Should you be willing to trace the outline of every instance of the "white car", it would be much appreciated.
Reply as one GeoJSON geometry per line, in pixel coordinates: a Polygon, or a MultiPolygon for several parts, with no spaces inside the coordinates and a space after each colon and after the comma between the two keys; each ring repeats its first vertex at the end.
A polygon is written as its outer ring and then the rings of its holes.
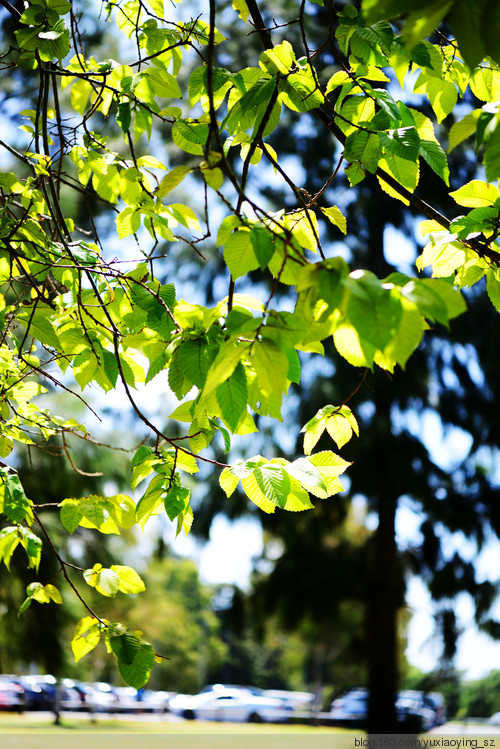
{"type": "Polygon", "coordinates": [[[306,692],[282,690],[273,690],[264,690],[261,692],[261,696],[278,699],[284,704],[290,706],[295,710],[311,710],[314,702],[315,695],[310,692],[306,692]]]}
{"type": "Polygon", "coordinates": [[[271,723],[286,722],[293,712],[293,708],[284,704],[282,700],[253,694],[250,690],[242,688],[223,688],[203,692],[197,695],[177,695],[170,700],[169,707],[171,712],[184,718],[190,720],[194,719],[212,721],[247,722],[267,722],[271,723]]]}

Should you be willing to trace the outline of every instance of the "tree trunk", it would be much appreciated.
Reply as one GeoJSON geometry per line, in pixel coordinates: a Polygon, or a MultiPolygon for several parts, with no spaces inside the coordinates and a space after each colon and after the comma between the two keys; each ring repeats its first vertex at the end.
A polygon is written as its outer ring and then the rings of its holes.
{"type": "Polygon", "coordinates": [[[397,667],[397,622],[398,596],[398,565],[395,529],[396,499],[388,496],[378,498],[379,525],[374,535],[370,559],[367,616],[368,670],[368,685],[370,693],[368,727],[368,734],[398,733],[395,709],[395,702],[398,678],[397,667]]]}

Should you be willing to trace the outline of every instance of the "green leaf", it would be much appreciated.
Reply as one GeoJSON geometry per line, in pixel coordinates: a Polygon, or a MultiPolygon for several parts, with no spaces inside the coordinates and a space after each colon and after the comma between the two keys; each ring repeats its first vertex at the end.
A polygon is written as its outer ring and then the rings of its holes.
{"type": "Polygon", "coordinates": [[[268,514],[274,513],[277,505],[276,501],[278,496],[282,497],[279,488],[283,472],[281,468],[279,472],[273,468],[274,473],[256,476],[253,472],[248,476],[241,479],[241,484],[244,491],[250,500],[260,509],[268,514]],[[270,498],[266,494],[266,488],[270,493],[270,498]],[[276,483],[276,488],[272,482],[273,477],[276,483]]]}
{"type": "Polygon", "coordinates": [[[180,404],[169,416],[170,419],[174,419],[183,422],[191,423],[193,419],[193,404],[196,402],[192,399],[180,404]]]}
{"type": "Polygon", "coordinates": [[[421,140],[419,146],[419,152],[420,154],[435,173],[449,186],[449,168],[445,152],[438,143],[428,140],[421,140]]]}
{"type": "Polygon", "coordinates": [[[381,153],[381,142],[378,134],[370,133],[364,130],[357,130],[346,138],[345,144],[344,157],[349,161],[359,160],[370,173],[375,173],[378,167],[378,164],[381,153]]]}
{"type": "Polygon", "coordinates": [[[50,584],[45,585],[45,586],[38,582],[34,582],[27,586],[26,591],[27,595],[27,599],[21,606],[19,610],[20,615],[30,604],[31,600],[35,600],[40,603],[49,603],[52,601],[58,604],[62,604],[63,603],[61,595],[58,589],[54,585],[50,584]]]}
{"type": "Polygon", "coordinates": [[[205,398],[230,377],[239,363],[244,357],[249,345],[240,344],[230,339],[221,347],[217,355],[211,365],[206,378],[206,382],[203,391],[203,395],[205,398]]]}
{"type": "Polygon", "coordinates": [[[454,289],[450,284],[443,280],[437,279],[412,279],[402,287],[402,294],[416,305],[422,315],[429,320],[438,322],[448,327],[449,320],[463,313],[466,308],[465,302],[461,294],[454,289]]]}
{"type": "Polygon", "coordinates": [[[305,432],[304,439],[304,452],[306,455],[310,455],[312,451],[326,429],[326,420],[321,417],[318,411],[318,415],[309,421],[301,430],[301,432],[305,432]]]}
{"type": "Polygon", "coordinates": [[[357,427],[357,423],[350,409],[346,406],[342,406],[339,411],[331,414],[326,420],[326,428],[330,436],[336,443],[339,449],[351,439],[354,430],[358,434],[357,427]]]}
{"type": "Polygon", "coordinates": [[[159,186],[156,191],[157,195],[162,198],[166,196],[169,192],[182,182],[186,174],[190,173],[191,168],[183,165],[179,165],[170,170],[162,179],[159,186]]]}
{"type": "Polygon", "coordinates": [[[179,351],[177,349],[172,356],[170,362],[170,366],[168,370],[168,382],[170,387],[178,399],[182,399],[190,390],[192,386],[192,382],[186,377],[180,363],[179,351]]]}
{"type": "Polygon", "coordinates": [[[347,223],[345,217],[337,206],[333,206],[329,208],[321,208],[322,213],[327,216],[330,222],[341,230],[344,235],[347,233],[347,223]]]}
{"type": "Polygon", "coordinates": [[[60,516],[62,524],[71,535],[79,526],[98,529],[101,533],[110,534],[120,534],[120,527],[129,528],[133,525],[135,508],[133,500],[126,495],[120,494],[115,496],[105,497],[91,495],[79,499],[73,498],[67,498],[60,503],[60,516]]]}
{"type": "Polygon", "coordinates": [[[145,461],[156,456],[155,450],[151,447],[147,445],[141,445],[136,452],[131,462],[132,469],[138,466],[145,461]]]}
{"type": "Polygon", "coordinates": [[[221,188],[224,182],[224,175],[223,171],[219,168],[214,166],[207,166],[205,161],[201,163],[200,169],[204,179],[207,185],[213,189],[217,191],[221,188]]]}
{"type": "Polygon", "coordinates": [[[170,520],[173,521],[186,510],[189,504],[190,492],[188,488],[177,486],[173,486],[166,494],[164,501],[165,510],[170,520]]]}
{"type": "Polygon", "coordinates": [[[251,237],[250,229],[243,227],[233,232],[227,240],[224,249],[224,259],[233,278],[238,278],[247,275],[250,271],[255,270],[259,267],[260,262],[256,255],[251,237]]]}
{"type": "Polygon", "coordinates": [[[75,633],[71,641],[71,645],[76,663],[88,653],[92,651],[98,644],[100,640],[102,625],[96,617],[90,616],[86,616],[79,621],[75,628],[75,633]]]}
{"type": "Polygon", "coordinates": [[[430,236],[430,240],[417,260],[417,266],[420,270],[431,265],[434,277],[447,278],[459,268],[464,265],[468,258],[468,254],[471,254],[463,244],[454,240],[454,235],[450,235],[446,233],[442,236],[430,236]]]}
{"type": "Polygon", "coordinates": [[[245,0],[233,0],[232,5],[233,9],[239,13],[241,20],[246,21],[248,17],[249,12],[248,7],[245,0]]]}
{"type": "Polygon", "coordinates": [[[386,153],[388,151],[402,159],[415,162],[418,157],[420,145],[420,139],[415,127],[411,126],[379,133],[380,141],[384,148],[386,153]]]}
{"type": "Polygon", "coordinates": [[[25,321],[29,323],[28,333],[42,343],[59,350],[61,345],[54,327],[46,315],[49,314],[38,306],[34,315],[29,316],[25,313],[18,314],[17,317],[22,326],[26,327],[25,321]]]}
{"type": "Polygon", "coordinates": [[[119,576],[112,568],[103,568],[101,564],[97,562],[92,569],[86,569],[83,574],[83,576],[88,585],[95,588],[101,595],[108,597],[114,597],[119,589],[119,576]]]}
{"type": "Polygon", "coordinates": [[[480,180],[473,180],[457,190],[450,192],[450,196],[460,205],[474,208],[481,207],[488,207],[494,205],[500,197],[500,192],[496,186],[480,180]]]}
{"type": "Polygon", "coordinates": [[[486,287],[489,299],[495,308],[500,312],[500,272],[496,269],[492,268],[487,271],[486,275],[487,283],[486,287]]]}
{"type": "Polygon", "coordinates": [[[383,111],[392,119],[397,123],[399,123],[401,119],[401,114],[398,106],[389,92],[384,89],[374,89],[373,93],[377,102],[383,111]]]}
{"type": "Polygon", "coordinates": [[[149,140],[151,139],[153,122],[153,113],[149,107],[145,107],[138,102],[134,110],[135,117],[134,118],[134,137],[136,142],[145,131],[149,140]]]}
{"type": "Polygon", "coordinates": [[[143,581],[136,571],[132,567],[121,565],[112,565],[110,569],[118,575],[118,589],[122,592],[128,594],[136,594],[144,591],[146,589],[143,581]]]}
{"type": "Polygon", "coordinates": [[[451,17],[453,32],[456,36],[460,51],[469,67],[473,68],[496,48],[498,52],[498,43],[490,50],[485,41],[488,27],[493,21],[492,14],[497,6],[494,0],[491,4],[486,0],[478,0],[472,4],[464,0],[455,0],[451,17]]]}
{"type": "Polygon", "coordinates": [[[261,270],[265,270],[267,267],[274,253],[274,236],[270,229],[259,226],[252,226],[250,234],[250,239],[253,251],[261,270]]]}
{"type": "Polygon", "coordinates": [[[61,522],[65,529],[72,535],[79,525],[85,513],[83,505],[76,500],[64,500],[61,504],[60,516],[61,522]]]}
{"type": "Polygon", "coordinates": [[[434,30],[439,27],[448,10],[452,4],[452,0],[443,1],[440,0],[428,3],[424,11],[421,9],[409,14],[403,29],[403,39],[407,50],[412,50],[416,44],[426,37],[430,36],[434,30]]]}
{"type": "Polygon", "coordinates": [[[499,179],[500,175],[500,128],[497,123],[495,129],[491,134],[487,142],[484,158],[484,163],[486,170],[486,177],[489,182],[499,179]]]}
{"type": "Polygon", "coordinates": [[[156,97],[163,98],[183,98],[176,78],[166,70],[162,68],[151,66],[138,75],[134,87],[134,94],[141,100],[149,104],[155,104],[156,97]]]}
{"type": "Polygon", "coordinates": [[[6,472],[1,478],[4,485],[4,497],[3,512],[10,521],[17,523],[21,523],[31,515],[31,504],[24,492],[24,490],[17,474],[13,474],[6,472]]]}
{"type": "Polygon", "coordinates": [[[348,178],[351,187],[353,187],[363,180],[365,176],[365,173],[361,164],[358,160],[348,165],[345,170],[345,173],[348,178]]]}
{"type": "Polygon", "coordinates": [[[9,526],[0,530],[0,558],[5,564],[8,570],[10,570],[10,563],[12,555],[14,551],[20,542],[20,537],[17,526],[9,526]]]}
{"type": "Polygon", "coordinates": [[[43,585],[38,582],[34,582],[27,586],[26,591],[28,597],[37,601],[41,603],[50,603],[50,598],[49,594],[45,590],[43,585]]]}
{"type": "Polygon", "coordinates": [[[63,602],[62,597],[59,590],[55,586],[51,584],[46,584],[44,587],[45,591],[48,593],[50,600],[58,604],[62,604],[63,602]]]}
{"type": "Polygon", "coordinates": [[[456,105],[458,97],[458,93],[454,84],[447,80],[423,73],[421,73],[414,86],[414,93],[426,94],[436,115],[438,122],[440,122],[448,115],[452,112],[456,105]]]}
{"type": "Polygon", "coordinates": [[[116,120],[124,133],[127,133],[130,128],[131,124],[131,110],[130,103],[127,101],[118,103],[118,111],[116,116],[116,120]]]}
{"type": "Polygon", "coordinates": [[[449,152],[462,142],[472,135],[476,133],[477,125],[481,112],[481,110],[475,110],[468,114],[460,121],[453,123],[449,131],[448,138],[449,142],[448,151],[449,152]]]}
{"type": "Polygon", "coordinates": [[[238,363],[232,375],[223,383],[216,388],[216,392],[217,400],[221,409],[221,414],[224,421],[232,432],[235,431],[242,417],[246,412],[248,395],[247,379],[245,369],[241,363],[238,363]]]}
{"type": "MultiPolygon", "coordinates": [[[[281,507],[285,505],[290,488],[290,481],[288,476],[281,466],[271,463],[255,467],[252,474],[259,488],[266,498],[270,502],[281,507]]],[[[246,486],[242,481],[244,488],[246,486]]]]}
{"type": "Polygon", "coordinates": [[[467,216],[461,216],[453,220],[450,225],[450,230],[460,239],[467,239],[469,235],[474,234],[481,233],[488,238],[495,234],[498,224],[500,206],[496,207],[473,208],[467,216]]]}
{"type": "Polygon", "coordinates": [[[315,80],[311,71],[301,71],[296,73],[292,73],[288,75],[283,83],[280,98],[287,107],[293,111],[300,112],[306,112],[319,107],[324,103],[324,97],[315,80]]]}
{"type": "MultiPolygon", "coordinates": [[[[327,487],[328,497],[344,490],[338,478],[351,464],[351,463],[344,460],[334,453],[330,451],[324,451],[311,455],[308,459],[318,470],[327,487]]],[[[316,496],[321,496],[317,492],[316,496]]]]}
{"type": "Polygon", "coordinates": [[[136,518],[138,523],[143,529],[147,521],[152,515],[157,514],[158,508],[162,505],[164,496],[166,492],[165,483],[169,479],[163,475],[156,475],[151,481],[146,491],[137,503],[136,510],[136,518]]]}
{"type": "Polygon", "coordinates": [[[325,483],[320,473],[311,461],[306,458],[300,458],[285,466],[284,470],[301,484],[303,488],[314,493],[319,490],[322,495],[328,491],[325,483]]]}
{"type": "Polygon", "coordinates": [[[230,468],[224,468],[219,477],[219,482],[221,487],[224,491],[228,498],[233,494],[240,480],[238,476],[234,475],[230,468]]]}
{"type": "Polygon", "coordinates": [[[195,155],[202,155],[204,152],[204,146],[206,145],[209,132],[209,128],[207,124],[198,122],[194,120],[176,120],[172,129],[172,137],[175,144],[182,150],[195,155]]]}
{"type": "Polygon", "coordinates": [[[276,95],[276,80],[264,77],[260,77],[231,107],[232,101],[230,97],[230,108],[223,124],[232,135],[251,129],[256,133],[265,115],[268,119],[263,132],[264,137],[272,132],[279,122],[281,111],[281,104],[275,104],[271,112],[268,111],[272,100],[276,95]]]}
{"type": "Polygon", "coordinates": [[[131,235],[138,231],[141,224],[141,213],[131,206],[126,206],[118,215],[115,220],[117,232],[120,239],[131,235]]]}
{"type": "Polygon", "coordinates": [[[201,389],[205,383],[207,374],[218,352],[219,347],[217,345],[208,343],[201,339],[193,341],[186,341],[182,343],[178,350],[179,365],[183,372],[185,377],[193,384],[201,389]]]}
{"type": "Polygon", "coordinates": [[[270,340],[264,339],[265,340],[255,342],[252,348],[252,355],[251,359],[257,375],[260,391],[263,396],[268,397],[274,394],[279,395],[285,390],[286,386],[288,367],[288,360],[286,354],[277,344],[270,340]]]}
{"type": "Polygon", "coordinates": [[[496,66],[491,66],[483,65],[474,69],[471,75],[469,84],[472,91],[477,98],[486,102],[497,102],[500,98],[500,72],[496,66]]]}
{"type": "Polygon", "coordinates": [[[45,31],[38,28],[21,29],[14,32],[16,36],[19,47],[25,50],[33,51],[37,50],[41,60],[47,62],[54,60],[61,60],[68,54],[70,43],[69,31],[66,27],[63,19],[59,19],[45,31]]]}
{"type": "Polygon", "coordinates": [[[125,681],[136,689],[141,689],[147,682],[155,662],[155,655],[153,647],[136,635],[129,632],[119,635],[110,637],[109,642],[111,648],[118,660],[118,666],[121,674],[125,681]]]}
{"type": "Polygon", "coordinates": [[[191,474],[198,472],[198,467],[195,456],[188,453],[181,449],[180,449],[175,452],[175,467],[180,470],[184,471],[191,474]]]}
{"type": "Polygon", "coordinates": [[[266,50],[260,55],[259,62],[261,67],[272,75],[278,73],[287,76],[295,65],[296,61],[292,46],[287,40],[280,44],[276,45],[271,49],[266,50]]]}
{"type": "Polygon", "coordinates": [[[31,531],[30,529],[23,526],[19,526],[17,531],[21,544],[25,550],[28,558],[28,567],[36,570],[37,572],[41,560],[42,540],[31,531]]]}
{"type": "Polygon", "coordinates": [[[419,180],[419,167],[418,162],[414,162],[400,156],[390,150],[386,150],[384,156],[380,162],[381,169],[386,171],[391,175],[404,187],[411,191],[415,189],[419,180]]]}
{"type": "Polygon", "coordinates": [[[399,309],[389,291],[373,273],[366,271],[355,271],[345,280],[345,285],[349,292],[345,306],[346,319],[352,324],[360,336],[370,342],[378,348],[383,348],[389,339],[392,329],[396,327],[399,314],[399,309]]]}
{"type": "Polygon", "coordinates": [[[299,482],[292,477],[291,477],[291,488],[284,505],[282,509],[291,512],[299,512],[315,508],[311,501],[308,492],[300,486],[299,482]]]}

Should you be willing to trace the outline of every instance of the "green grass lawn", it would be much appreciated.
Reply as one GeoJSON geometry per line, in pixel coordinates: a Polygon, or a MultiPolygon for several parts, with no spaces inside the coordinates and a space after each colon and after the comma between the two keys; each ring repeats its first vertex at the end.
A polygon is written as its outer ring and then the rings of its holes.
{"type": "Polygon", "coordinates": [[[354,749],[354,736],[361,736],[360,732],[323,727],[275,725],[238,724],[207,722],[172,722],[156,718],[147,721],[122,719],[114,720],[99,718],[93,723],[88,716],[63,718],[61,726],[54,726],[53,719],[40,716],[0,714],[0,749],[88,749],[94,747],[109,749],[154,749],[158,747],[177,749],[310,749],[354,749]]]}

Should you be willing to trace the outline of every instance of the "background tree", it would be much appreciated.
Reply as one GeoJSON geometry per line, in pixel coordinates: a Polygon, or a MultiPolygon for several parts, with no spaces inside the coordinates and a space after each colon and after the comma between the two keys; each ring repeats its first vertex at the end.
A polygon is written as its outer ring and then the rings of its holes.
{"type": "Polygon", "coordinates": [[[498,685],[500,676],[498,670],[492,670],[488,675],[481,679],[467,682],[463,685],[460,704],[459,717],[466,716],[472,716],[482,718],[488,718],[498,711],[499,707],[498,694],[498,685]]]}
{"type": "MultiPolygon", "coordinates": [[[[362,382],[376,387],[407,365],[407,380],[421,384],[410,357],[418,358],[424,333],[438,324],[447,325],[466,308],[458,291],[485,278],[490,299],[498,306],[497,236],[500,195],[493,183],[500,172],[494,103],[499,72],[494,61],[480,59],[495,49],[489,44],[459,47],[443,35],[436,46],[422,41],[428,9],[410,15],[401,38],[383,16],[393,17],[392,3],[366,4],[364,18],[354,6],[327,9],[327,58],[311,47],[307,30],[315,12],[302,2],[296,18],[266,24],[256,2],[236,3],[240,19],[232,31],[232,38],[255,31],[263,50],[250,67],[233,70],[215,50],[225,40],[216,28],[217,7],[212,1],[207,19],[164,20],[162,3],[111,4],[108,9],[126,38],[127,65],[93,59],[84,48],[72,4],[48,0],[16,14],[16,41],[2,58],[3,70],[29,70],[37,84],[36,104],[27,114],[25,147],[1,142],[2,149],[26,168],[1,174],[2,204],[3,382],[1,454],[7,458],[16,443],[31,443],[33,429],[44,438],[85,429],[84,424],[36,406],[45,379],[64,389],[70,372],[82,390],[94,383],[108,393],[118,387],[148,436],[132,459],[132,488],[147,486],[137,504],[126,494],[64,498],[59,504],[61,523],[71,535],[80,526],[107,533],[143,524],[162,507],[181,532],[191,528],[190,478],[200,465],[220,470],[220,485],[230,498],[238,486],[259,509],[303,511],[338,493],[348,462],[329,449],[315,449],[325,429],[340,450],[359,426],[348,404],[364,397],[355,368],[375,371],[362,382]],[[344,173],[352,187],[375,178],[380,191],[409,204],[429,219],[424,227],[430,238],[419,261],[419,269],[432,268],[433,278],[387,273],[383,247],[365,225],[362,245],[373,253],[380,278],[367,267],[351,270],[334,245],[325,247],[327,221],[345,233],[348,197],[341,206],[330,203],[328,189],[344,173]],[[350,387],[333,391],[338,398],[307,420],[303,458],[249,456],[249,441],[229,463],[204,450],[214,441],[228,452],[232,434],[239,445],[265,417],[280,419],[282,399],[300,379],[300,352],[322,353],[330,343],[350,366],[350,387]],[[470,90],[484,105],[467,114],[449,133],[452,148],[476,133],[488,181],[470,181],[451,194],[454,203],[473,210],[452,221],[416,194],[424,161],[446,186],[450,167],[430,117],[395,91],[410,69],[418,78],[413,90],[429,102],[438,125],[470,90]],[[312,195],[291,172],[269,138],[280,125],[282,108],[307,126],[310,116],[322,125],[325,144],[342,148],[342,160],[331,161],[326,182],[312,195]],[[210,308],[178,299],[172,282],[163,278],[163,243],[179,242],[202,255],[215,233],[226,267],[226,282],[210,308]],[[68,215],[63,187],[98,201],[115,223],[122,250],[106,255],[112,245],[98,216],[88,215],[91,236],[68,215]],[[135,388],[163,376],[180,402],[169,418],[189,426],[172,428],[140,404],[135,388]],[[275,173],[292,197],[276,213],[256,191],[254,175],[275,173]],[[171,202],[170,192],[182,182],[189,188],[192,172],[203,176],[206,188],[199,217],[185,203],[171,202]],[[167,128],[175,148],[190,155],[188,164],[165,163],[151,154],[156,127],[167,128]],[[201,64],[190,74],[186,103],[180,108],[187,52],[201,64]],[[290,23],[299,30],[297,50],[284,38],[290,23]],[[227,215],[215,215],[208,197],[214,193],[227,215]],[[244,297],[249,281],[260,299],[244,297]],[[239,164],[227,156],[232,148],[241,156],[239,164]],[[120,130],[101,125],[111,116],[120,130]]],[[[352,452],[368,459],[358,487],[378,511],[379,528],[367,548],[375,574],[368,607],[369,633],[380,638],[378,652],[371,646],[370,685],[383,665],[386,676],[383,688],[372,692],[370,731],[394,730],[396,609],[403,598],[394,533],[397,502],[407,491],[408,477],[394,476],[381,443],[415,439],[384,386],[376,396],[377,464],[361,440],[352,452]],[[369,469],[385,485],[384,496],[369,478],[369,469]]],[[[71,643],[78,658],[91,651],[103,634],[125,679],[138,686],[146,682],[155,660],[154,648],[140,636],[101,616],[88,607],[71,643]]],[[[7,566],[17,546],[24,548],[30,568],[39,568],[41,539],[31,529],[40,518],[14,470],[2,470],[3,512],[9,522],[0,535],[0,553],[7,566]]],[[[105,597],[142,591],[145,583],[128,565],[94,566],[78,570],[58,553],[60,572],[76,594],[74,575],[105,597]]],[[[463,563],[448,592],[467,579],[485,615],[493,589],[471,583],[471,568],[463,563]]],[[[58,590],[46,580],[28,587],[28,601],[57,600],[58,590]]],[[[463,2],[453,5],[458,39],[463,31],[463,2]]],[[[474,534],[484,537],[484,515],[474,514],[474,534]]],[[[451,482],[448,491],[463,497],[464,485],[451,482]]],[[[452,612],[443,610],[443,622],[453,631],[452,612]]],[[[438,482],[445,476],[439,466],[432,473],[438,482]]],[[[425,393],[411,405],[427,404],[425,393]]]]}

